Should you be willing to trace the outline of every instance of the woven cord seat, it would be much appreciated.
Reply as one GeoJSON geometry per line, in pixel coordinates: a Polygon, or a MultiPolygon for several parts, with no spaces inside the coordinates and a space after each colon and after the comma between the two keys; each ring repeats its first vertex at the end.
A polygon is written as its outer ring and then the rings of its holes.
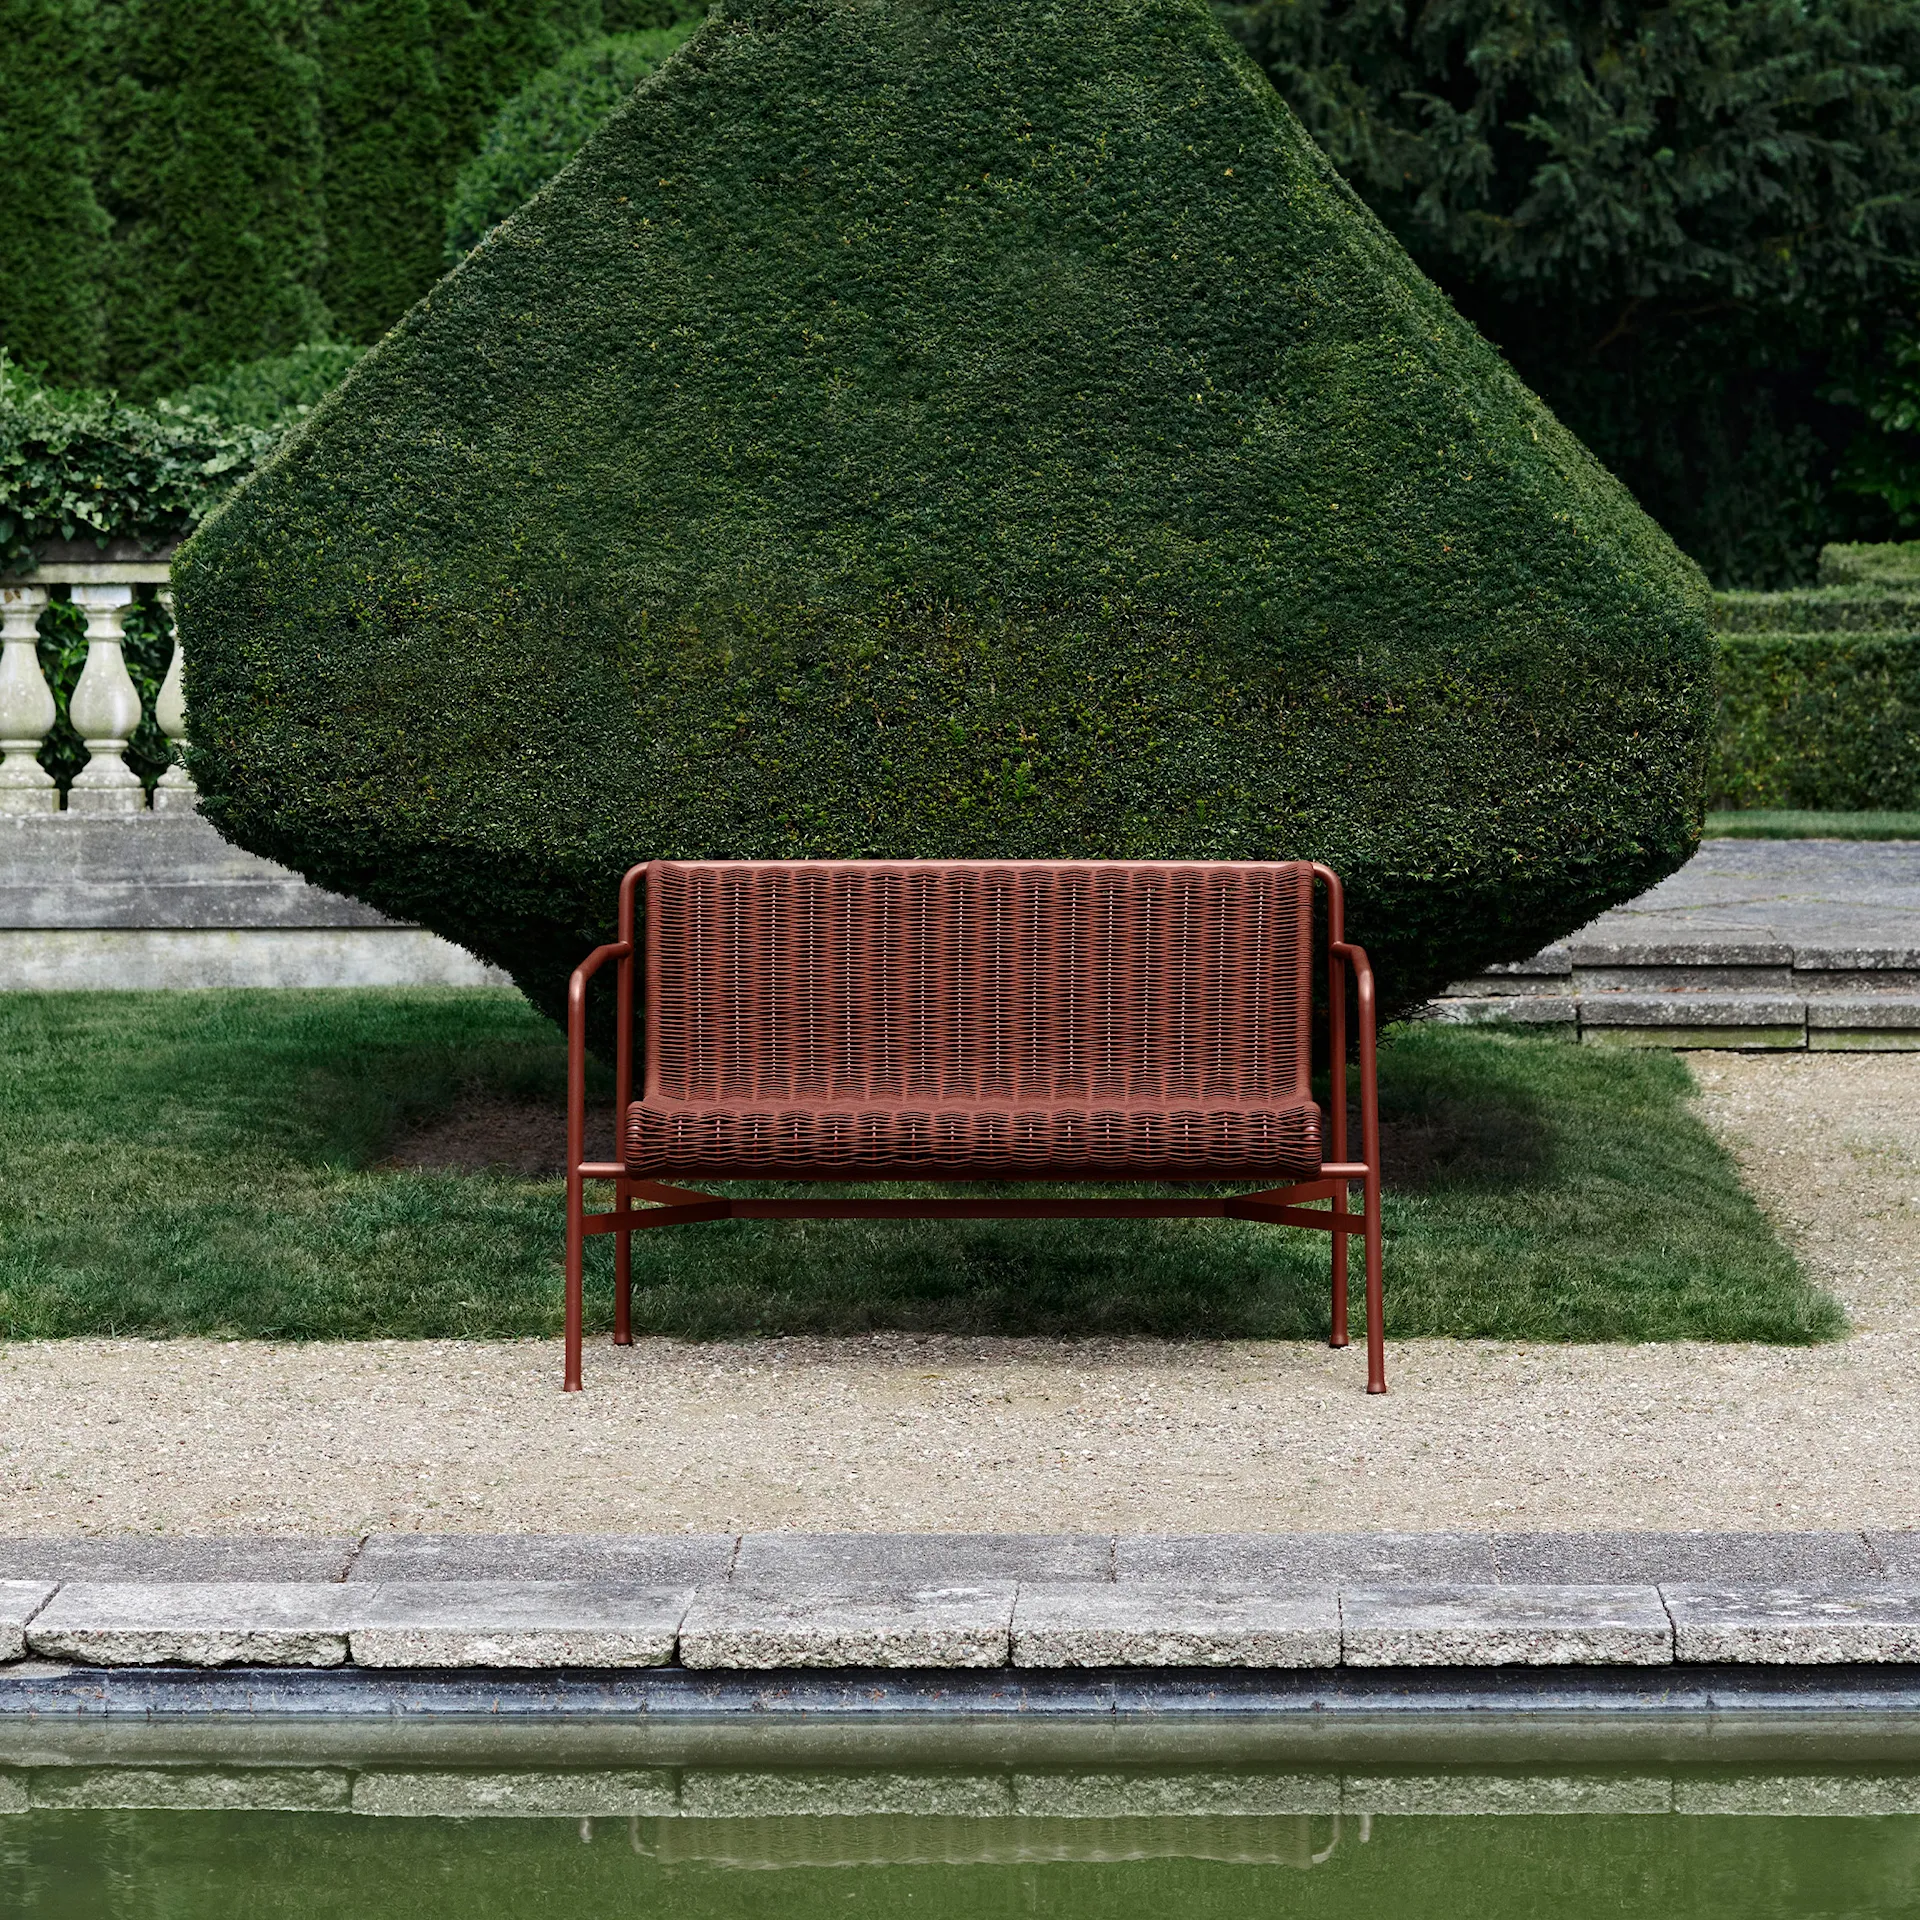
{"type": "Polygon", "coordinates": [[[1287,1101],[1230,1105],[841,1107],[822,1109],[661,1101],[638,1101],[629,1108],[622,1155],[633,1172],[676,1177],[826,1179],[1226,1179],[1283,1174],[1310,1177],[1319,1170],[1320,1109],[1307,1095],[1287,1101]]]}
{"type": "Polygon", "coordinates": [[[1311,863],[928,862],[655,862],[631,871],[621,889],[620,941],[597,951],[574,977],[570,1026],[568,1386],[577,1386],[581,1241],[592,1232],[616,1233],[616,1341],[628,1338],[632,1230],[720,1217],[1227,1214],[1332,1230],[1334,1238],[1334,1344],[1345,1345],[1345,1237],[1362,1231],[1368,1243],[1370,1388],[1381,1391],[1372,986],[1364,954],[1343,941],[1339,881],[1311,863]],[[747,1200],[679,1189],[680,1179],[829,1181],[1289,1181],[1285,1190],[1223,1198],[747,1200]],[[617,1163],[584,1162],[584,991],[593,971],[617,959],[617,1163]],[[1327,1126],[1311,1089],[1315,881],[1328,888],[1329,1014],[1338,1086],[1327,1126]],[[1363,1164],[1346,1161],[1345,1002],[1351,974],[1360,1005],[1363,1164]],[[585,1216],[585,1179],[614,1180],[616,1212],[585,1216]],[[1364,1180],[1370,1197],[1360,1217],[1346,1211],[1349,1180],[1364,1180]],[[634,1099],[635,1008],[640,1009],[642,1087],[634,1099]],[[638,950],[636,897],[645,886],[644,955],[638,950]]]}

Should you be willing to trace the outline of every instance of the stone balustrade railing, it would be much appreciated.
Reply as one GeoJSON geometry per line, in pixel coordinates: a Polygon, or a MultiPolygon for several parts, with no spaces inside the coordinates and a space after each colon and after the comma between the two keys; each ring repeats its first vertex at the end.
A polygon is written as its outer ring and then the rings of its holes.
{"type": "MultiPolygon", "coordinates": [[[[82,671],[69,699],[69,719],[89,753],[66,795],[66,811],[77,814],[133,814],[148,811],[148,793],[125,756],[143,717],[141,698],[123,657],[124,624],[140,584],[156,585],[160,603],[173,620],[168,566],[162,557],[144,560],[54,563],[0,582],[0,816],[59,812],[59,789],[38,758],[57,718],[56,704],[38,659],[38,624],[56,587],[65,586],[86,617],[87,651],[82,671]]],[[[178,752],[186,744],[182,650],[176,635],[171,659],[152,716],[178,752]]],[[[177,760],[165,770],[151,796],[152,811],[191,810],[197,798],[191,778],[177,760]]]]}

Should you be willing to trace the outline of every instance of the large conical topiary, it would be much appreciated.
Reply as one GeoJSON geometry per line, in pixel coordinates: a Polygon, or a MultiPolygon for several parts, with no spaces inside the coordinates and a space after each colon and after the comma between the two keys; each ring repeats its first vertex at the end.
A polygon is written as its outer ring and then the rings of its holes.
{"type": "Polygon", "coordinates": [[[585,945],[608,926],[618,873],[647,855],[1323,856],[1344,873],[1391,1007],[1566,931],[1677,865],[1694,843],[1711,698],[1705,587],[1690,564],[1418,274],[1196,0],[778,0],[727,6],[629,102],[555,181],[432,292],[193,542],[177,566],[198,773],[210,815],[236,840],[498,960],[548,1009],[585,945]]]}

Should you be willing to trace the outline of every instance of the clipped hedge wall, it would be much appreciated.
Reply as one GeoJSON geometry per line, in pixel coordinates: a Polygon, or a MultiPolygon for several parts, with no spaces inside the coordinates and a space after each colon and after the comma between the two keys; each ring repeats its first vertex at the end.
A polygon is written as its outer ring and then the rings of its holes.
{"type": "Polygon", "coordinates": [[[322,288],[336,327],[352,339],[375,339],[440,273],[444,204],[460,165],[474,152],[499,101],[602,24],[601,0],[329,0],[320,17],[319,41],[324,75],[328,257],[322,288]]]}
{"type": "Polygon", "coordinates": [[[1870,585],[1862,588],[1840,587],[1806,589],[1777,592],[1724,592],[1715,596],[1715,625],[1726,633],[1773,633],[1890,632],[1914,624],[1920,597],[1915,590],[1870,585]]]}
{"type": "Polygon", "coordinates": [[[1820,586],[1875,587],[1920,591],[1920,541],[1869,544],[1833,544],[1823,548],[1819,563],[1820,586]]]}
{"type": "Polygon", "coordinates": [[[550,185],[438,286],[191,541],[174,572],[191,657],[193,766],[210,816],[236,840],[508,966],[537,1004],[558,1011],[568,970],[609,922],[620,871],[647,855],[1324,856],[1344,873],[1391,1008],[1570,930],[1679,865],[1695,847],[1712,710],[1708,596],[1700,574],[1459,317],[1352,195],[1199,0],[741,1],[716,14],[550,185]]]}
{"type": "Polygon", "coordinates": [[[1904,810],[1920,804],[1920,543],[1828,546],[1821,555],[1819,589],[1771,594],[1727,593],[1716,596],[1715,620],[1720,632],[1718,725],[1709,785],[1714,806],[1845,810],[1904,810]]]}
{"type": "Polygon", "coordinates": [[[1710,782],[1713,806],[1848,810],[1906,810],[1920,803],[1920,631],[1727,634],[1722,638],[1719,671],[1720,718],[1710,782]]]}

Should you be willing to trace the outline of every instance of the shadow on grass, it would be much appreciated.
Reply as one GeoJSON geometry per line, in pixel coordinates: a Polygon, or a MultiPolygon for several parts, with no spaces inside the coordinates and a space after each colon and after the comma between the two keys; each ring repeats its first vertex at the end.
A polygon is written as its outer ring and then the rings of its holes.
{"type": "MultiPolygon", "coordinates": [[[[91,1331],[356,1338],[550,1335],[559,1329],[560,1183],[519,1170],[382,1164],[422,1128],[456,1139],[479,1107],[551,1120],[557,1169],[564,1053],[555,1032],[509,992],[5,996],[0,1009],[0,1331],[14,1337],[91,1331]]],[[[1389,1334],[1486,1335],[1530,1339],[1823,1339],[1844,1330],[1836,1303],[1807,1283],[1690,1107],[1691,1076],[1672,1055],[1615,1053],[1513,1034],[1428,1027],[1399,1029],[1381,1050],[1389,1334]]],[[[1218,1221],[720,1222],[635,1236],[636,1327],[691,1337],[909,1330],[977,1334],[1325,1337],[1328,1241],[1317,1233],[1218,1221]]],[[[590,1323],[604,1330],[610,1310],[611,1245],[590,1244],[590,1323]]]]}

